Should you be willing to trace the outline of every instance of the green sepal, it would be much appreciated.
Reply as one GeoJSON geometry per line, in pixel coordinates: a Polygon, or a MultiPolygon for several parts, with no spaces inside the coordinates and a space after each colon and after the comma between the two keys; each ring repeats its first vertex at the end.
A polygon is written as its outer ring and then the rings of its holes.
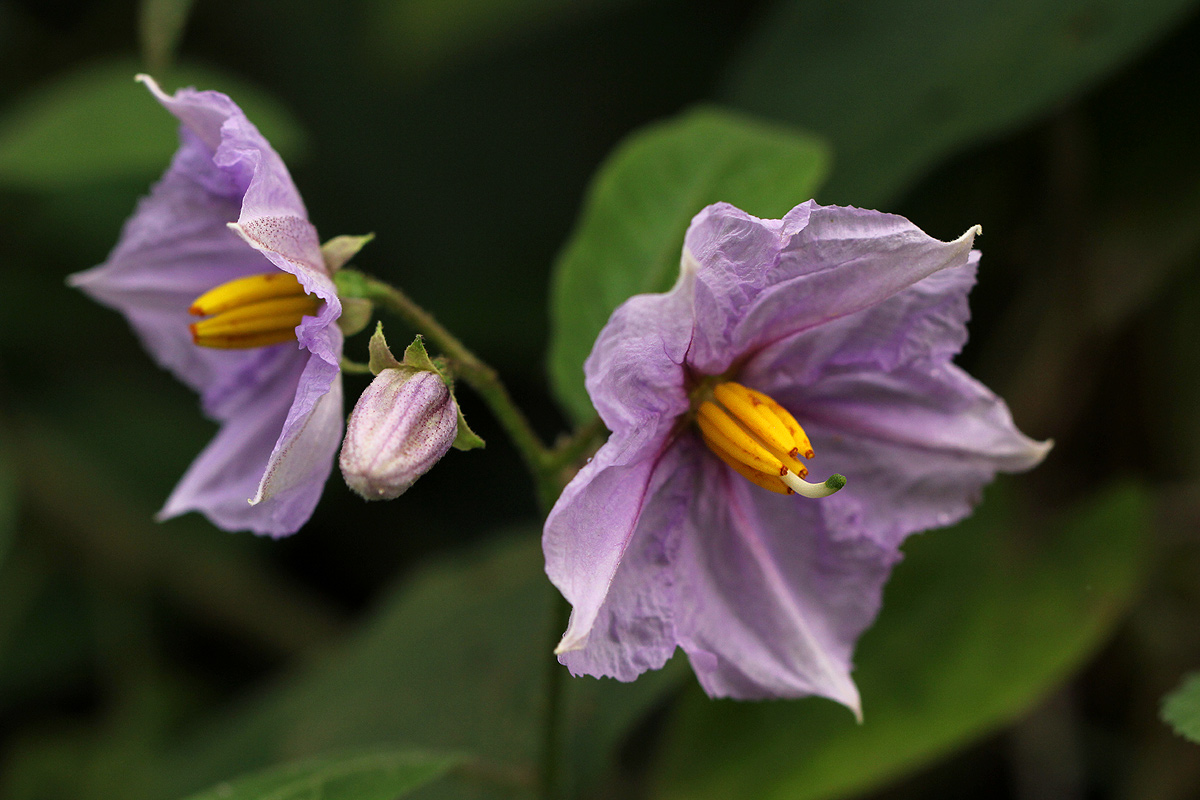
{"type": "Polygon", "coordinates": [[[451,382],[447,377],[438,367],[429,356],[424,345],[422,336],[418,335],[405,351],[402,365],[418,370],[429,371],[439,375],[447,385],[451,387],[451,382]]]}
{"type": "Polygon", "coordinates": [[[326,266],[330,273],[336,273],[343,267],[368,243],[373,240],[374,234],[370,233],[362,236],[343,235],[332,238],[321,246],[322,255],[326,266]]]}
{"type": "Polygon", "coordinates": [[[364,274],[354,269],[346,268],[333,273],[333,280],[339,297],[343,302],[351,298],[369,298],[368,279],[364,274]]]}
{"type": "Polygon", "coordinates": [[[382,322],[378,322],[376,329],[368,343],[369,357],[368,366],[373,375],[379,375],[384,369],[405,369],[404,365],[395,359],[387,344],[382,328],[382,322]]]}
{"type": "Polygon", "coordinates": [[[457,432],[456,437],[452,444],[453,448],[463,451],[486,447],[485,441],[471,430],[464,417],[461,409],[456,400],[457,418],[457,432]]]}
{"type": "Polygon", "coordinates": [[[372,302],[364,298],[348,297],[341,300],[342,312],[337,321],[338,326],[344,336],[352,336],[364,330],[369,324],[373,315],[374,307],[372,302]]]}

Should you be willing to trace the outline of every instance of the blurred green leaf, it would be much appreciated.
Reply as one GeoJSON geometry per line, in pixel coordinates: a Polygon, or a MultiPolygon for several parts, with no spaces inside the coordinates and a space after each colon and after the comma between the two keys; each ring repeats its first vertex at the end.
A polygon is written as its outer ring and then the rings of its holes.
{"type": "Polygon", "coordinates": [[[580,422],[595,416],[584,388],[582,365],[612,311],[632,294],[669,290],[677,275],[684,234],[692,217],[710,202],[726,201],[760,217],[777,218],[813,195],[825,173],[828,156],[824,146],[813,137],[717,109],[700,109],[649,127],[631,136],[608,158],[594,178],[576,227],[554,266],[551,306],[552,334],[549,371],[558,398],[580,422]]]}
{"type": "MultiPolygon", "coordinates": [[[[536,531],[522,530],[519,537],[425,569],[382,605],[372,622],[344,646],[278,684],[250,707],[226,716],[165,760],[161,771],[176,794],[218,780],[221,776],[339,749],[371,746],[384,742],[472,754],[472,758],[448,780],[426,790],[422,797],[514,796],[531,791],[540,747],[547,672],[553,641],[561,631],[550,630],[553,589],[546,580],[536,531]]],[[[624,732],[678,684],[678,668],[657,673],[633,685],[589,679],[568,680],[569,731],[564,743],[569,772],[598,779],[624,732]]]]}
{"type": "Polygon", "coordinates": [[[1200,745],[1200,673],[1191,673],[1184,681],[1178,689],[1165,698],[1162,710],[1162,719],[1175,730],[1177,734],[1200,745]]]}
{"type": "MultiPolygon", "coordinates": [[[[153,177],[165,170],[178,143],[175,121],[133,77],[141,70],[135,62],[122,60],[96,63],[35,88],[0,113],[0,186],[38,191],[131,176],[153,177]]],[[[221,90],[233,98],[285,158],[297,156],[303,150],[303,133],[293,117],[264,92],[226,74],[205,68],[183,67],[159,77],[166,92],[182,86],[221,90]]]]}
{"type": "Polygon", "coordinates": [[[1188,0],[1067,0],[1050,4],[1036,0],[922,0],[906,3],[872,0],[850,3],[833,0],[795,0],[775,7],[747,42],[728,73],[721,97],[744,110],[797,124],[826,137],[838,154],[838,165],[821,195],[824,201],[872,206],[888,203],[935,162],[977,140],[1005,132],[1091,86],[1168,30],[1194,4],[1188,0]]]}
{"type": "Polygon", "coordinates": [[[463,56],[505,42],[511,42],[529,34],[590,17],[607,9],[629,4],[634,0],[375,0],[369,4],[365,40],[379,63],[411,76],[442,66],[463,56]]]}
{"type": "Polygon", "coordinates": [[[169,67],[184,28],[194,0],[141,0],[139,12],[139,35],[143,56],[149,69],[155,72],[163,72],[169,67]]]}
{"type": "MultiPolygon", "coordinates": [[[[11,466],[11,454],[8,447],[4,442],[0,442],[0,567],[2,567],[11,546],[16,524],[18,501],[18,494],[16,484],[16,475],[11,466]]],[[[0,435],[4,431],[0,429],[0,435]]]]}
{"type": "Polygon", "coordinates": [[[913,770],[1016,718],[1077,668],[1104,641],[1133,598],[1144,568],[1143,533],[1149,510],[1142,490],[1129,486],[1113,487],[1066,516],[1039,524],[1016,510],[1003,485],[992,488],[976,516],[950,530],[928,533],[911,540],[886,592],[879,621],[860,641],[854,676],[864,700],[865,723],[858,726],[844,708],[823,700],[745,704],[712,701],[693,691],[671,719],[665,739],[667,746],[656,777],[661,797],[697,799],[739,797],[798,800],[838,798],[858,794],[913,770]]]}
{"type": "Polygon", "coordinates": [[[359,753],[315,759],[278,767],[220,784],[210,790],[193,796],[190,800],[348,800],[396,800],[439,778],[460,761],[460,757],[408,751],[370,751],[359,753]]]}

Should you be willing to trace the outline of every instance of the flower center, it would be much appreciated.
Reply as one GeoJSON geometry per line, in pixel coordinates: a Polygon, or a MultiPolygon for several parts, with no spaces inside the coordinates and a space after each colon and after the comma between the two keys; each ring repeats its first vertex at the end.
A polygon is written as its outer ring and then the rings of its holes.
{"type": "Polygon", "coordinates": [[[703,391],[695,419],[705,443],[714,454],[739,474],[758,486],[780,494],[797,493],[810,498],[826,497],[841,489],[847,481],[837,473],[819,485],[805,481],[808,471],[799,458],[813,458],[814,452],[805,431],[790,413],[769,396],[732,381],[716,383],[709,391],[703,391]]]}
{"type": "Polygon", "coordinates": [[[321,300],[307,294],[294,275],[280,271],[235,279],[220,285],[198,297],[188,310],[192,315],[209,317],[189,326],[194,343],[201,346],[226,349],[245,349],[272,345],[296,339],[295,329],[305,316],[316,315],[321,300]]]}

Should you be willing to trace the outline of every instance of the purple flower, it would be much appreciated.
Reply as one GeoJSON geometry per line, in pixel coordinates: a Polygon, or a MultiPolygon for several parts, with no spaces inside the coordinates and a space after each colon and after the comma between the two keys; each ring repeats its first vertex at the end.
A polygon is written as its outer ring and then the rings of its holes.
{"type": "Polygon", "coordinates": [[[573,673],[629,679],[663,665],[678,645],[684,649],[703,688],[712,696],[759,698],[823,695],[860,712],[860,698],[850,674],[854,643],[879,610],[882,589],[907,534],[961,520],[997,471],[1027,470],[1041,460],[1051,445],[1032,441],[1016,429],[1002,400],[950,362],[966,341],[967,295],[974,282],[978,253],[970,249],[977,228],[950,243],[937,242],[902,217],[853,208],[823,207],[809,201],[779,220],[760,220],[724,203],[710,206],[695,216],[686,237],[679,280],[669,293],[632,297],[613,313],[585,365],[588,394],[613,435],[566,489],[547,520],[543,542],[549,577],[574,607],[557,654],[573,673]],[[763,431],[794,416],[796,447],[774,448],[774,468],[750,468],[701,425],[714,408],[732,435],[750,434],[755,447],[773,447],[763,431]],[[820,469],[846,475],[846,488],[821,500],[790,495],[789,486],[803,488],[805,430],[820,469]],[[787,411],[763,417],[773,399],[787,411]]]}
{"type": "Polygon", "coordinates": [[[139,76],[159,102],[180,120],[180,146],[168,170],[126,223],[119,242],[106,262],[69,280],[98,301],[123,312],[155,360],[200,394],[204,413],[220,423],[220,431],[186,472],[159,514],[161,520],[196,509],[221,528],[280,536],[295,532],[309,519],[332,467],[344,423],[339,365],[343,338],[336,323],[342,310],[313,225],[282,160],[238,107],[222,93],[184,89],[166,96],[151,78],[139,76]],[[197,313],[218,315],[190,326],[197,313]]]}

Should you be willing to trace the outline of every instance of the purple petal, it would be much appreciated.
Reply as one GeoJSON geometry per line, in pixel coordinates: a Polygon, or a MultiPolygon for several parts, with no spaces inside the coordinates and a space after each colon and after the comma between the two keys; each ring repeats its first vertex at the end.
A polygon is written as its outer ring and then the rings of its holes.
{"type": "Polygon", "coordinates": [[[304,204],[282,160],[267,141],[234,102],[221,92],[180,89],[173,96],[165,94],[153,79],[143,75],[138,77],[165,108],[179,119],[184,129],[194,135],[207,150],[209,159],[220,169],[218,174],[238,187],[236,193],[241,201],[240,215],[248,219],[268,216],[308,218],[304,204]]]}
{"type": "Polygon", "coordinates": [[[876,370],[856,370],[828,376],[815,385],[777,392],[776,399],[790,409],[807,429],[817,455],[811,465],[815,475],[838,471],[849,479],[844,489],[821,504],[834,533],[861,532],[886,545],[896,545],[909,533],[952,524],[967,515],[980,497],[982,487],[993,480],[998,471],[1013,472],[1032,468],[1044,458],[1052,443],[1035,441],[1018,431],[1004,402],[976,380],[952,364],[917,362],[886,373],[876,370]]]}
{"type": "Polygon", "coordinates": [[[694,218],[685,242],[685,260],[692,257],[697,265],[695,300],[696,332],[688,362],[704,374],[721,374],[736,360],[774,342],[876,304],[940,270],[966,264],[976,228],[949,244],[937,241],[902,217],[854,208],[820,207],[811,201],[796,208],[783,220],[760,220],[724,203],[710,206],[694,218]]]}
{"type": "Polygon", "coordinates": [[[645,670],[661,667],[678,644],[684,647],[705,690],[714,697],[754,698],[823,695],[859,711],[858,693],[849,675],[853,643],[877,613],[882,585],[898,555],[866,539],[832,539],[826,531],[816,503],[800,498],[774,495],[754,487],[725,467],[692,436],[684,436],[661,461],[650,482],[648,500],[584,645],[559,657],[575,673],[631,680],[645,670]]]}
{"type": "Polygon", "coordinates": [[[199,511],[224,530],[246,530],[278,537],[296,532],[311,515],[332,468],[333,456],[342,435],[342,394],[340,377],[328,382],[327,363],[314,355],[305,359],[278,359],[272,373],[262,375],[251,391],[244,392],[237,407],[228,409],[228,417],[215,437],[189,468],[157,516],[164,520],[191,511],[199,511]]]}
{"type": "Polygon", "coordinates": [[[141,76],[152,94],[181,121],[179,148],[168,171],[126,224],[120,241],[105,264],[71,278],[71,284],[124,313],[156,360],[201,394],[205,413],[223,423],[222,429],[187,472],[159,515],[163,518],[198,509],[220,527],[280,535],[296,531],[310,515],[329,473],[342,430],[342,395],[338,374],[343,335],[334,323],[341,310],[331,278],[325,271],[315,228],[307,220],[305,207],[281,159],[235,104],[222,94],[184,89],[169,97],[151,79],[141,76]],[[224,350],[196,347],[191,340],[189,306],[198,295],[234,278],[271,271],[276,268],[295,274],[308,291],[325,300],[317,315],[304,318],[297,328],[298,343],[246,350],[224,350]]]}
{"type": "Polygon", "coordinates": [[[658,425],[665,420],[667,424],[687,408],[683,363],[691,341],[692,321],[690,312],[695,274],[684,266],[674,288],[667,293],[640,295],[631,298],[617,308],[600,334],[584,366],[588,393],[600,416],[611,431],[632,436],[658,437],[663,434],[658,425]]]}
{"type": "MultiPolygon", "coordinates": [[[[556,652],[564,652],[579,648],[587,641],[597,614],[607,595],[614,574],[619,566],[648,499],[651,479],[662,460],[669,459],[669,442],[666,436],[648,437],[615,433],[567,486],[547,518],[544,530],[543,543],[547,575],[573,607],[569,625],[556,652]]],[[[670,462],[662,468],[670,473],[670,462]]]]}
{"type": "Polygon", "coordinates": [[[700,682],[710,695],[749,699],[819,695],[841,702],[861,717],[858,692],[849,674],[855,641],[878,613],[882,587],[900,554],[862,537],[835,538],[824,526],[819,501],[771,493],[750,484],[705,452],[705,491],[697,497],[690,517],[695,533],[685,538],[680,567],[680,638],[700,682]]]}
{"type": "Polygon", "coordinates": [[[187,312],[190,305],[201,293],[234,278],[271,270],[270,264],[226,227],[237,215],[236,199],[212,194],[195,178],[198,173],[214,172],[210,153],[195,136],[185,135],[170,168],[126,224],[118,244],[104,264],[70,277],[69,282],[100,302],[124,313],[154,359],[195,391],[222,393],[221,384],[241,369],[243,364],[260,359],[253,351],[234,351],[195,347],[188,326],[196,319],[187,312]]]}
{"type": "Polygon", "coordinates": [[[597,512],[596,503],[606,501],[600,492],[576,493],[556,506],[557,518],[554,533],[547,526],[547,569],[556,585],[562,586],[557,576],[567,573],[584,591],[576,593],[569,627],[558,650],[560,661],[576,675],[608,676],[629,682],[648,669],[658,669],[670,658],[678,643],[674,628],[676,602],[675,557],[684,520],[697,488],[697,476],[693,470],[693,454],[680,442],[669,447],[644,470],[628,471],[628,483],[611,494],[618,498],[636,493],[639,506],[619,532],[621,542],[617,559],[604,572],[592,570],[589,528],[578,524],[597,512]],[[553,534],[555,546],[549,546],[553,534]]]}

